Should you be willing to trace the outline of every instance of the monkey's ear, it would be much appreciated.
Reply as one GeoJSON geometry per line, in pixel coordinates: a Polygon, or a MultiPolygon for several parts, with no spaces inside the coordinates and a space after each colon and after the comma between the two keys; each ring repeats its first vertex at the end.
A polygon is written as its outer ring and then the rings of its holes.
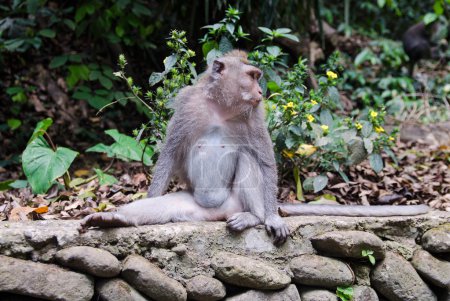
{"type": "Polygon", "coordinates": [[[223,62],[218,59],[217,59],[213,61],[212,72],[216,74],[222,74],[225,68],[225,66],[224,62],[223,62]]]}

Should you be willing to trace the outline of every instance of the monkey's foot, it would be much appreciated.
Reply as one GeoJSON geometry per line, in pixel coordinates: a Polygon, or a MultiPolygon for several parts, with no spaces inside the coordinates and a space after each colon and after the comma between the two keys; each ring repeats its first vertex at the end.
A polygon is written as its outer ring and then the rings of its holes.
{"type": "Polygon", "coordinates": [[[232,215],[227,221],[227,227],[231,230],[240,232],[248,228],[258,225],[262,223],[260,219],[251,213],[249,212],[240,212],[232,215]]]}
{"type": "Polygon", "coordinates": [[[274,244],[278,246],[284,243],[289,235],[290,231],[288,227],[285,223],[281,218],[281,217],[277,215],[273,215],[266,218],[265,223],[266,229],[268,233],[274,236],[274,244]]]}
{"type": "Polygon", "coordinates": [[[82,233],[86,232],[89,227],[98,227],[102,228],[113,227],[119,227],[130,226],[134,224],[129,221],[126,217],[119,213],[115,212],[104,212],[102,213],[95,213],[87,216],[82,220],[78,229],[79,232],[82,233]]]}

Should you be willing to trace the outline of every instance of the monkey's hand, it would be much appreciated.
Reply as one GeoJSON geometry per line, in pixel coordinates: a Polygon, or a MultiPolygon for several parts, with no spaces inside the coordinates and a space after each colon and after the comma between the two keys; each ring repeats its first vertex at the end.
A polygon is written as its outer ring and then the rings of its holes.
{"type": "Polygon", "coordinates": [[[289,229],[285,222],[284,222],[280,216],[276,215],[271,215],[267,217],[266,218],[265,223],[266,229],[268,233],[274,236],[274,243],[277,247],[278,246],[282,245],[286,240],[290,233],[289,229]]]}
{"type": "Polygon", "coordinates": [[[135,225],[131,221],[121,214],[116,212],[103,212],[101,213],[95,213],[87,216],[82,220],[78,229],[79,232],[82,233],[86,232],[89,227],[98,227],[102,228],[113,227],[121,227],[135,225]]]}

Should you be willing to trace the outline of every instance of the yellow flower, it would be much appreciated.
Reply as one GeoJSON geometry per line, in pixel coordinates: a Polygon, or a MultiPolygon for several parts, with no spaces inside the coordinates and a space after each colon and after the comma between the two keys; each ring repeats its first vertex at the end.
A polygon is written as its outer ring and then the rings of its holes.
{"type": "Polygon", "coordinates": [[[329,70],[326,72],[326,76],[327,75],[329,79],[335,79],[339,76],[334,72],[329,70]]]}
{"type": "Polygon", "coordinates": [[[299,113],[296,111],[292,111],[291,114],[291,116],[297,115],[299,113]]]}
{"type": "Polygon", "coordinates": [[[276,105],[272,105],[271,107],[273,111],[274,110],[276,109],[276,105]]]}
{"type": "Polygon", "coordinates": [[[287,149],[284,149],[282,152],[283,156],[287,157],[288,158],[293,158],[294,156],[294,152],[291,151],[287,149]]]}
{"type": "Polygon", "coordinates": [[[305,117],[307,117],[308,122],[313,122],[315,119],[313,115],[309,114],[305,117]]]}
{"type": "Polygon", "coordinates": [[[385,132],[384,128],[380,126],[376,127],[375,128],[375,132],[380,133],[381,133],[385,132]]]}
{"type": "Polygon", "coordinates": [[[360,122],[356,122],[355,125],[356,129],[360,130],[364,127],[363,126],[360,122]]]}
{"type": "Polygon", "coordinates": [[[300,155],[307,156],[308,156],[312,155],[317,149],[315,146],[307,144],[301,144],[298,148],[296,152],[294,152],[300,155]]]}
{"type": "Polygon", "coordinates": [[[324,133],[328,133],[329,127],[326,125],[321,125],[321,127],[324,133]]]}
{"type": "Polygon", "coordinates": [[[443,88],[443,91],[447,94],[449,94],[450,92],[450,84],[446,84],[443,88]]]}
{"type": "Polygon", "coordinates": [[[395,141],[395,138],[391,136],[392,137],[389,137],[390,142],[391,141],[395,141]]]}
{"type": "Polygon", "coordinates": [[[312,99],[311,102],[312,106],[313,105],[319,104],[318,103],[316,100],[312,99]]]}
{"type": "Polygon", "coordinates": [[[288,102],[287,104],[282,106],[284,110],[287,110],[289,108],[293,108],[294,107],[294,103],[292,102],[288,102]]]}
{"type": "Polygon", "coordinates": [[[370,111],[370,115],[373,119],[374,118],[378,116],[378,113],[374,111],[370,111]]]}

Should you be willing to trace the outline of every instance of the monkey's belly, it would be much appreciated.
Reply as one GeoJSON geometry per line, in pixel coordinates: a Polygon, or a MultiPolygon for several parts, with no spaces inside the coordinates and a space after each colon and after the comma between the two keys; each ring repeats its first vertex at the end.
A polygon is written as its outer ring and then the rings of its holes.
{"type": "Polygon", "coordinates": [[[189,157],[187,169],[187,173],[193,190],[194,199],[200,206],[209,208],[214,207],[219,207],[229,198],[238,156],[238,146],[230,142],[230,140],[221,136],[220,133],[215,132],[200,139],[192,148],[189,153],[189,157]]]}

